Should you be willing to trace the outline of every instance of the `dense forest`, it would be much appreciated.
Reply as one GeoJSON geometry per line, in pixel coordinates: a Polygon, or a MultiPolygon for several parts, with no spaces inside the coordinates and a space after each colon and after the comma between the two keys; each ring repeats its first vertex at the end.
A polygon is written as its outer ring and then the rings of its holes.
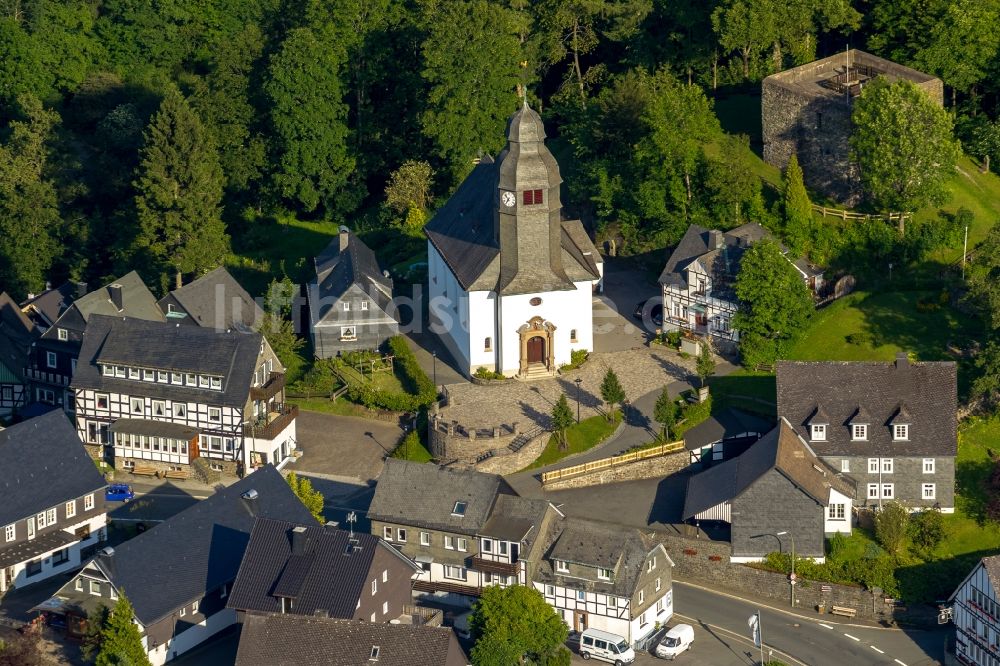
{"type": "Polygon", "coordinates": [[[178,277],[216,265],[232,252],[269,242],[269,227],[281,216],[418,227],[482,154],[502,148],[504,120],[517,107],[519,90],[545,115],[575,212],[598,231],[613,227],[622,237],[663,246],[676,240],[692,220],[726,228],[749,219],[775,221],[781,216],[748,165],[747,137],[722,133],[712,99],[727,90],[756,87],[767,74],[842,50],[849,44],[941,76],[965,151],[1000,160],[1000,131],[996,122],[1000,82],[1000,0],[181,0],[0,0],[0,285],[17,297],[67,278],[97,281],[137,266],[155,290],[167,288],[178,277]]]}

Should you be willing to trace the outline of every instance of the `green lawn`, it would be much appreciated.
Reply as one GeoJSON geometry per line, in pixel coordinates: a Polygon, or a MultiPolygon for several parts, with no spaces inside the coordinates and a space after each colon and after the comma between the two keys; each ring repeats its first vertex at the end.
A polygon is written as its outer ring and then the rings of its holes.
{"type": "Polygon", "coordinates": [[[319,397],[315,398],[289,398],[290,402],[298,405],[301,410],[320,412],[344,416],[349,416],[367,418],[371,417],[371,411],[362,406],[350,402],[344,397],[333,400],[326,398],[319,397]]]}
{"type": "Polygon", "coordinates": [[[391,457],[404,460],[421,463],[430,463],[433,459],[431,454],[420,440],[419,435],[412,430],[400,443],[392,453],[391,457]]]}
{"type": "Polygon", "coordinates": [[[560,451],[558,434],[552,434],[546,447],[535,461],[526,467],[525,470],[536,469],[556,462],[568,456],[588,450],[605,441],[613,432],[621,420],[620,412],[616,411],[613,423],[609,422],[605,417],[600,415],[585,419],[567,429],[568,448],[560,451]]]}

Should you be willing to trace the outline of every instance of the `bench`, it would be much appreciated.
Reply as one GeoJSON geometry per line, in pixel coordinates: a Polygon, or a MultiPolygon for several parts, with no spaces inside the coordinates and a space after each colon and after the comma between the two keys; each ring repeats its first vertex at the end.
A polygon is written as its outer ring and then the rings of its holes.
{"type": "Polygon", "coordinates": [[[849,607],[835,606],[831,606],[831,613],[835,615],[851,618],[854,618],[857,614],[857,610],[853,608],[849,607]]]}
{"type": "Polygon", "coordinates": [[[134,466],[130,471],[131,474],[141,476],[148,476],[152,477],[157,476],[158,471],[156,468],[149,466],[134,466]]]}
{"type": "Polygon", "coordinates": [[[182,480],[190,478],[190,472],[183,470],[167,470],[162,473],[162,478],[169,479],[178,479],[182,480]]]}

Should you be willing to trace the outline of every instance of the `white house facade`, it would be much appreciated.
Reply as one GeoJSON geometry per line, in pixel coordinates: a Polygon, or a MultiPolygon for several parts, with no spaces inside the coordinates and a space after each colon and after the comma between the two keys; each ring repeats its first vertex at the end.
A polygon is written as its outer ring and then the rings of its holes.
{"type": "Polygon", "coordinates": [[[538,114],[526,106],[511,117],[508,127],[508,145],[495,160],[484,157],[426,227],[428,239],[428,291],[432,330],[438,333],[464,372],[471,374],[480,368],[522,378],[553,375],[560,365],[570,362],[572,350],[593,350],[593,293],[601,287],[604,263],[580,222],[562,220],[559,194],[561,179],[557,163],[544,144],[544,127],[538,114]]]}

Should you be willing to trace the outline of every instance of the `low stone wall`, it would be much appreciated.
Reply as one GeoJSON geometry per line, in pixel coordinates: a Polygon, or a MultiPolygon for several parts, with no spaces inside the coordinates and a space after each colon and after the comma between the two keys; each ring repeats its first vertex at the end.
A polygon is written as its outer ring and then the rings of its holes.
{"type": "MultiPolygon", "coordinates": [[[[730,590],[736,594],[744,594],[776,600],[774,605],[789,607],[792,598],[787,574],[757,569],[746,565],[729,563],[730,550],[729,543],[661,534],[656,537],[662,541],[675,564],[673,575],[675,579],[730,590]]],[[[800,580],[796,587],[796,608],[801,612],[817,613],[817,606],[823,605],[827,614],[833,606],[849,607],[857,611],[856,619],[891,623],[898,621],[918,622],[933,621],[933,613],[928,614],[923,608],[907,609],[886,601],[882,595],[876,596],[859,586],[800,580]]]]}
{"type": "Polygon", "coordinates": [[[474,465],[474,469],[481,472],[505,475],[517,472],[525,468],[541,455],[549,440],[551,433],[545,431],[525,445],[516,453],[505,447],[497,451],[495,455],[474,465]]]}
{"type": "Polygon", "coordinates": [[[618,465],[612,468],[597,470],[566,479],[561,479],[547,483],[544,487],[546,491],[560,490],[666,476],[679,472],[688,466],[690,456],[688,450],[682,449],[681,451],[654,458],[618,465]]]}

